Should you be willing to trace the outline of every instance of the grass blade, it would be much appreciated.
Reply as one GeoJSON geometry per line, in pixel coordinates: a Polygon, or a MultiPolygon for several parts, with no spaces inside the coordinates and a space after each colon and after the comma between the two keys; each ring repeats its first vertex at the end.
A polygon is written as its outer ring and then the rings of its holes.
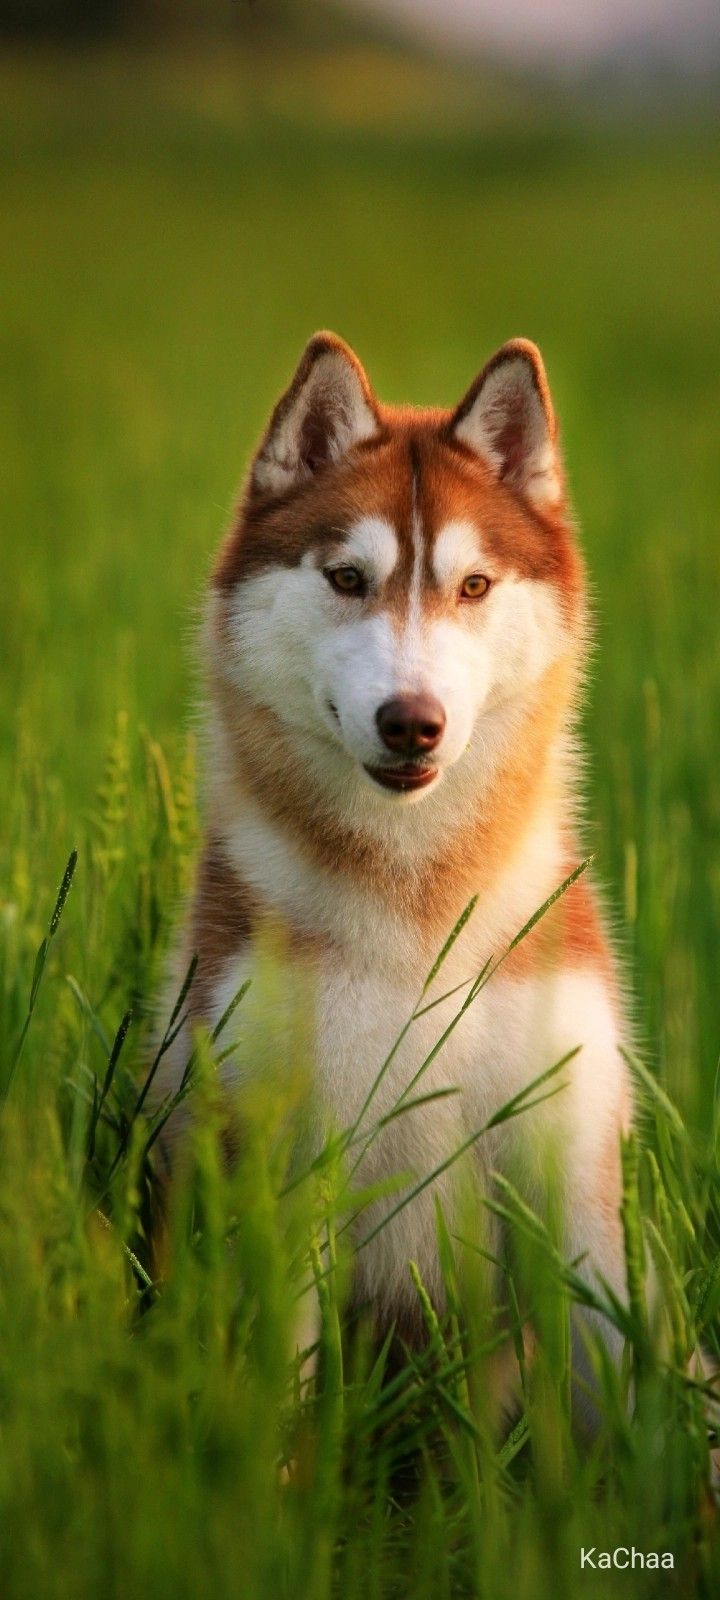
{"type": "Polygon", "coordinates": [[[9,1093],[24,1047],[35,1007],[51,942],[57,931],[72,883],[77,863],[78,855],[77,849],[73,849],[68,859],[58,891],[47,934],[36,953],[27,1011],[24,1022],[12,1060],[5,1088],[5,1096],[9,1093]]]}

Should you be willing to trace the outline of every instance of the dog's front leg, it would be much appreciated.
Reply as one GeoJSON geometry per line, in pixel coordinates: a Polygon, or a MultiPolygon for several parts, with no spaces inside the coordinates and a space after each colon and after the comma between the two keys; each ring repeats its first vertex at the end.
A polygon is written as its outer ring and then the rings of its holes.
{"type": "MultiPolygon", "coordinates": [[[[621,1136],[624,1130],[623,1119],[618,1115],[609,1120],[592,1153],[588,1149],[589,1140],[583,1137],[571,1151],[565,1199],[565,1257],[601,1302],[608,1302],[607,1288],[623,1304],[627,1297],[627,1274],[622,1212],[621,1136]]],[[[593,1433],[599,1421],[598,1407],[591,1396],[598,1387],[588,1337],[600,1337],[615,1364],[619,1366],[623,1349],[623,1336],[611,1316],[593,1308],[576,1304],[572,1318],[572,1351],[574,1384],[574,1412],[593,1433]]]]}

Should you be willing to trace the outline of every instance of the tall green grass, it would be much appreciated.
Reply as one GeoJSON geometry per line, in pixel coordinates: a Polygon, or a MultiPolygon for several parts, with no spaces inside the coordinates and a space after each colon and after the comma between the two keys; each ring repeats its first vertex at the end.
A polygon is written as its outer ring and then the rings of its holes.
{"type": "Polygon", "coordinates": [[[8,1597],[129,1596],[487,1596],[715,1594],[720,1572],[702,1393],[686,1369],[697,1340],[719,1356],[716,1073],[719,906],[717,741],[720,671],[716,618],[718,152],[707,129],[459,128],[443,139],[323,126],[308,113],[285,122],[258,91],[238,110],[214,77],[96,60],[4,63],[6,144],[0,182],[14,225],[0,235],[3,358],[0,439],[11,469],[0,563],[0,626],[8,669],[0,686],[0,763],[5,797],[0,902],[0,1573],[8,1597]],[[347,1178],[357,1148],[340,1137],[298,1182],[309,1073],[303,1019],[271,1004],[278,978],[268,959],[266,1025],[252,1042],[270,1089],[246,1097],[244,1156],[228,1173],[212,1059],[225,1042],[197,1039],[190,1089],[198,1111],[161,1249],[149,1249],[160,1200],[158,1144],[146,1110],[147,1020],[177,906],[190,881],[197,834],[190,636],[206,568],[248,449],[309,331],[329,323],[354,341],[385,397],[451,402],[495,344],[521,331],[546,349],[600,617],[587,714],[593,845],[634,984],[640,1132],[623,1154],[630,1310],[596,1285],[600,1311],[627,1341],[620,1374],[591,1348],[602,1412],[596,1441],[582,1444],[571,1429],[568,1321],[588,1286],[558,1247],[551,1203],[539,1216],[507,1181],[491,1197],[507,1234],[498,1319],[478,1206],[436,1221],[448,1306],[441,1317],[409,1263],[428,1339],[422,1353],[377,1348],[364,1328],[346,1328],[351,1261],[347,1178]],[[579,1550],[629,1545],[674,1552],[675,1573],[579,1571],[579,1550]],[[316,1280],[324,1310],[316,1380],[292,1355],[299,1302],[316,1280]],[[520,1417],[506,1423],[494,1413],[488,1368],[503,1340],[520,1375],[520,1417]],[[538,1360],[526,1365],[520,1331],[529,1314],[542,1333],[538,1360]],[[648,1322],[642,1280],[653,1269],[660,1309],[648,1322]],[[55,895],[73,849],[78,857],[64,905],[55,895]]]}
{"type": "MultiPolygon", "coordinates": [[[[576,1594],[581,1548],[672,1551],[678,1592],[712,1593],[719,1571],[709,1479],[705,1384],[688,1366],[699,1341],[716,1354],[720,1282],[712,1226],[718,1196],[713,1137],[694,1144],[676,1108],[640,1062],[635,1067],[646,1123],[642,1151],[633,1135],[623,1153],[628,1306],[564,1258],[550,1210],[540,1215],[507,1178],[485,1202],[504,1224],[506,1243],[497,1281],[488,1264],[482,1210],[461,1185],[457,1217],[436,1216],[447,1306],[438,1314],[413,1262],[407,1264],[428,1338],[421,1351],[377,1343],[368,1327],[345,1316],[354,1249],[386,1222],[363,1219],[374,1199],[347,1181],[377,1129],[369,1096],[364,1127],[341,1130],[312,1161],[298,1164],[310,1074],[301,1028],[273,1000],[280,979],[269,957],[260,1030],[244,1040],[251,1082],[231,1111],[218,1089],[215,1062],[224,1040],[196,1037],[188,1078],[195,1114],[169,1204],[155,1135],[167,1106],[148,1117],[143,1085],[150,1070],[140,992],[122,1012],[134,960],[148,974],[165,939],[158,911],[187,876],[192,836],[177,826],[184,788],[172,786],[155,750],[130,818],[111,779],[103,786],[77,867],[72,854],[37,954],[29,938],[3,973],[10,1025],[3,1029],[2,1096],[0,1412],[3,1430],[0,1537],[6,1594],[19,1596],[156,1592],[162,1595],[504,1595],[576,1594]],[[570,1321],[580,1305],[621,1331],[627,1355],[619,1372],[605,1356],[602,1338],[587,1335],[600,1426],[591,1444],[572,1427],[570,1321]],[[520,1416],[506,1420],[496,1410],[491,1363],[503,1349],[516,1369],[520,1416]],[[313,1284],[322,1309],[314,1374],[295,1342],[313,1284]],[[76,975],[72,919],[99,934],[98,965],[76,975]],[[229,1171],[222,1136],[236,1109],[243,1122],[242,1156],[229,1171]],[[649,1321],[644,1280],[651,1261],[660,1287],[649,1321]],[[522,1331],[532,1320],[538,1352],[526,1363],[522,1331]]],[[[546,1095],[564,1091],[561,1061],[492,1120],[525,1116],[546,1095]]],[[[388,1214],[401,1210],[433,1175],[398,1175],[388,1214]]],[[[675,1580],[638,1568],[631,1581],[636,1594],[675,1593],[675,1580]]],[[[393,1111],[411,1116],[423,1093],[420,1074],[393,1111]]],[[[585,1571],[590,1593],[611,1593],[618,1576],[585,1571]]],[[[122,728],[107,765],[111,775],[123,770],[122,728]]],[[[458,1003],[459,1012],[494,975],[490,966],[458,1003]]],[[[169,1038],[183,1010],[182,987],[164,1037],[169,1038]]],[[[451,1158],[483,1143],[487,1125],[451,1158]]]]}

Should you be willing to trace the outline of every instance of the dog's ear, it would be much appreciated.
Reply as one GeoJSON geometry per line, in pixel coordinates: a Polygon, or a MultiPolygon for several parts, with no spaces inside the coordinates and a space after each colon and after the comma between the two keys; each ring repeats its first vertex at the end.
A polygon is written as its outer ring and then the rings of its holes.
{"type": "Polygon", "coordinates": [[[280,494],[311,478],[329,463],[339,461],[351,447],[374,436],[379,430],[377,406],[364,369],[352,350],[333,333],[322,332],[314,335],[306,347],[292,382],[276,406],[252,469],[252,485],[259,493],[280,494]]]}
{"type": "Polygon", "coordinates": [[[488,362],[459,405],[450,422],[450,434],[482,457],[508,485],[521,494],[541,512],[551,512],[563,498],[562,471],[557,449],[557,429],[546,375],[540,352],[534,344],[524,339],[515,339],[502,346],[488,362]]]}

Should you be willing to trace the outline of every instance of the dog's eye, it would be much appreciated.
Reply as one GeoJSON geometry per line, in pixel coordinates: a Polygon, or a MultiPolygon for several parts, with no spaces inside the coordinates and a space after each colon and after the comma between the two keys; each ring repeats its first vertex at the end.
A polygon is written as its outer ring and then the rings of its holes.
{"type": "Polygon", "coordinates": [[[490,580],[482,574],[471,574],[464,581],[460,590],[460,599],[477,600],[486,594],[490,587],[490,580]]]}
{"type": "Polygon", "coordinates": [[[324,576],[333,588],[339,593],[349,595],[360,595],[364,593],[365,585],[363,574],[355,567],[348,565],[339,567],[325,569],[324,576]]]}

